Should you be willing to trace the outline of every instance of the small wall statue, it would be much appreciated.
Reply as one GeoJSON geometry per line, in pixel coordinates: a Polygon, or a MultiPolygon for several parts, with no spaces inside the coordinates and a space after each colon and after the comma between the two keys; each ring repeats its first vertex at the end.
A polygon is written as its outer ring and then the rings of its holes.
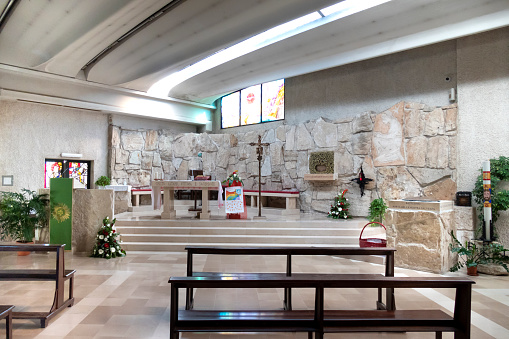
{"type": "Polygon", "coordinates": [[[364,194],[365,185],[369,182],[374,180],[373,179],[367,178],[365,176],[361,165],[361,169],[358,178],[352,179],[352,181],[354,181],[358,183],[360,188],[361,194],[361,198],[364,194]]]}

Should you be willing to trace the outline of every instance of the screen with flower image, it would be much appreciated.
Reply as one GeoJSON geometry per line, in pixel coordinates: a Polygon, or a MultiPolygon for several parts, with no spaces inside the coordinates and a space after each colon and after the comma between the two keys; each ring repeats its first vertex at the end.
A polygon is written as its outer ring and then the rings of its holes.
{"type": "Polygon", "coordinates": [[[221,98],[221,116],[222,128],[234,127],[273,121],[284,119],[284,79],[274,81],[252,86],[225,96],[221,98]]]}

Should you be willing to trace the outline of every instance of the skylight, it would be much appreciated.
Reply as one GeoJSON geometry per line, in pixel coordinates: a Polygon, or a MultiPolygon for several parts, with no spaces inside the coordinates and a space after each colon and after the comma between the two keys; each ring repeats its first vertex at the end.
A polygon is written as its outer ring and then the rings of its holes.
{"type": "Polygon", "coordinates": [[[392,0],[345,0],[336,4],[293,20],[275,27],[216,53],[196,63],[191,65],[180,71],[173,73],[157,82],[148,90],[148,94],[159,97],[167,97],[172,88],[190,78],[232,60],[272,44],[331,22],[368,9],[390,1],[392,0]]]}

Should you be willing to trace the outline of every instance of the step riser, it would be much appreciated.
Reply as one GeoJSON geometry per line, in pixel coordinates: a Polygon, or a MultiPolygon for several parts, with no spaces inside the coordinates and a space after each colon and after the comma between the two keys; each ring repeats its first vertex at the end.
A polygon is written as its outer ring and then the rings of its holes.
{"type": "Polygon", "coordinates": [[[273,229],[227,228],[197,228],[165,228],[143,227],[117,227],[117,231],[121,234],[141,235],[156,234],[171,234],[206,235],[221,235],[225,234],[232,235],[263,235],[267,236],[278,235],[289,235],[312,236],[359,236],[359,229],[330,230],[316,229],[273,229]]]}
{"type": "MultiPolygon", "coordinates": [[[[192,244],[181,244],[183,243],[169,244],[146,243],[144,244],[122,244],[122,248],[128,252],[131,251],[137,251],[160,252],[185,252],[185,247],[187,246],[198,245],[202,246],[207,245],[211,245],[206,243],[192,244]]],[[[315,244],[295,244],[294,247],[307,247],[311,246],[316,247],[329,247],[333,245],[315,244]]],[[[245,244],[241,243],[235,245],[242,246],[272,246],[272,244],[245,244]]],[[[217,246],[231,246],[231,244],[217,244],[217,246]]],[[[352,245],[339,245],[346,247],[356,247],[358,246],[352,245]]]]}
{"type": "Polygon", "coordinates": [[[161,235],[155,236],[144,236],[140,235],[136,236],[128,235],[122,235],[122,242],[151,242],[155,243],[164,242],[168,243],[177,242],[196,243],[194,242],[211,243],[221,242],[224,243],[267,243],[290,244],[307,244],[312,243],[338,245],[338,243],[345,244],[351,244],[358,243],[358,238],[354,237],[293,237],[287,236],[277,237],[273,237],[254,236],[250,237],[240,236],[218,236],[214,237],[200,236],[193,237],[185,236],[165,236],[161,235]]]}
{"type": "MultiPolygon", "coordinates": [[[[349,221],[327,220],[324,222],[315,222],[311,223],[300,221],[293,222],[291,221],[280,222],[276,221],[263,221],[241,220],[210,220],[206,222],[207,227],[225,227],[227,222],[227,226],[233,228],[248,228],[252,227],[259,228],[314,228],[341,229],[358,229],[363,227],[365,223],[357,221],[349,221]]],[[[199,227],[199,225],[205,223],[198,219],[188,219],[186,220],[173,221],[167,220],[117,221],[115,225],[117,227],[166,227],[170,228],[175,227],[199,227]]]]}

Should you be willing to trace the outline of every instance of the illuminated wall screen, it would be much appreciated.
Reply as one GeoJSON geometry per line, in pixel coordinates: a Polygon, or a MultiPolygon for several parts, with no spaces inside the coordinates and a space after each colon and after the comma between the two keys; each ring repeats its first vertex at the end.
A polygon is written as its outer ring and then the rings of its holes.
{"type": "Polygon", "coordinates": [[[252,86],[225,96],[221,100],[221,118],[222,128],[234,127],[273,121],[284,119],[284,79],[263,83],[263,84],[252,86]]]}

